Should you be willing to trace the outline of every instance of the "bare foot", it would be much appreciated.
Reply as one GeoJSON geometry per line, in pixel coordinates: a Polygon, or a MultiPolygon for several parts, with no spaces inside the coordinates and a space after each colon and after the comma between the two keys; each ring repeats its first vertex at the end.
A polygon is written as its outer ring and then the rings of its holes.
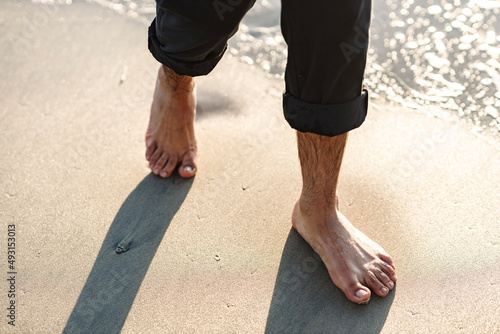
{"type": "Polygon", "coordinates": [[[397,279],[392,258],[378,245],[358,230],[340,213],[338,205],[337,184],[344,151],[347,140],[347,134],[331,137],[327,137],[314,134],[297,132],[298,150],[302,169],[303,187],[301,196],[294,209],[292,217],[292,224],[299,233],[321,257],[334,284],[343,291],[349,300],[357,303],[364,304],[368,302],[371,296],[371,288],[378,296],[386,296],[393,287],[397,279]]]}
{"type": "Polygon", "coordinates": [[[393,287],[397,279],[392,258],[378,245],[358,230],[336,209],[331,212],[320,210],[313,205],[305,204],[303,200],[299,200],[294,209],[292,219],[293,226],[320,256],[324,263],[334,284],[343,291],[350,301],[361,304],[367,303],[371,296],[370,288],[379,296],[385,297],[393,287]]]}
{"type": "Polygon", "coordinates": [[[153,173],[162,177],[169,177],[178,165],[178,173],[185,178],[193,177],[196,172],[196,157],[197,149],[194,131],[194,123],[196,108],[196,95],[194,78],[187,76],[178,75],[167,67],[161,66],[159,70],[146,137],[146,158],[153,173]]]}

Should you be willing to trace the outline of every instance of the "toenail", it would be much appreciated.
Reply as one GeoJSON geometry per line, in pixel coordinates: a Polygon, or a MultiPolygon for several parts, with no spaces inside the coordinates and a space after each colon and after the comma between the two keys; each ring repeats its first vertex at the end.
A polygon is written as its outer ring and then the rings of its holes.
{"type": "Polygon", "coordinates": [[[389,290],[387,287],[383,287],[381,290],[382,294],[386,294],[389,290]]]}
{"type": "Polygon", "coordinates": [[[394,284],[391,280],[390,282],[388,282],[389,287],[391,290],[394,286],[394,284]]]}
{"type": "Polygon", "coordinates": [[[397,280],[397,276],[394,275],[392,278],[392,281],[396,282],[397,280]]]}
{"type": "Polygon", "coordinates": [[[160,175],[163,177],[166,177],[167,175],[167,173],[166,172],[162,172],[160,175]]]}
{"type": "Polygon", "coordinates": [[[154,169],[154,174],[158,174],[159,170],[158,169],[154,169]]]}
{"type": "Polygon", "coordinates": [[[183,171],[186,171],[190,173],[194,172],[195,170],[193,167],[189,166],[185,166],[183,169],[183,171]]]}
{"type": "Polygon", "coordinates": [[[359,298],[363,298],[366,294],[367,296],[367,292],[363,290],[358,290],[357,292],[356,290],[355,296],[359,298]]]}

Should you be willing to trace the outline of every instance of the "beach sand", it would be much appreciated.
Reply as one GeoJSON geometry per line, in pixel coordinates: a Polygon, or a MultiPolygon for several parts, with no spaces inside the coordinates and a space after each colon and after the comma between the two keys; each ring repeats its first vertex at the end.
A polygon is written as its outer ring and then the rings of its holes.
{"type": "MultiPolygon", "coordinates": [[[[6,250],[8,225],[15,225],[15,298],[8,298],[6,282],[0,298],[0,305],[6,316],[11,300],[15,300],[15,328],[4,315],[0,324],[0,333],[172,333],[496,333],[500,327],[500,253],[499,244],[500,152],[461,124],[396,107],[372,104],[365,124],[350,135],[339,186],[341,210],[357,227],[384,247],[396,259],[398,285],[385,299],[374,296],[367,306],[353,305],[331,282],[324,267],[307,244],[291,228],[290,215],[301,186],[294,131],[283,120],[281,108],[282,81],[226,57],[211,75],[198,80],[199,105],[196,126],[200,153],[198,175],[189,181],[176,176],[165,180],[150,174],[144,155],[144,137],[158,64],[147,51],[147,26],[108,10],[76,0],[70,7],[5,0],[0,3],[0,55],[1,176],[0,219],[4,235],[1,247],[6,250]]],[[[2,277],[10,278],[5,254],[2,277]]]]}

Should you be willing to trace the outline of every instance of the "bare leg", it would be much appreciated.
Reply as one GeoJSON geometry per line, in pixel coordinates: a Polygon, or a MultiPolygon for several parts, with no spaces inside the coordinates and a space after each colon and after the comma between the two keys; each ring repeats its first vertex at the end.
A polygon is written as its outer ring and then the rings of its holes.
{"type": "Polygon", "coordinates": [[[151,111],[149,124],[146,135],[146,158],[153,173],[162,177],[169,177],[178,165],[178,171],[181,176],[187,178],[194,176],[196,172],[196,157],[197,149],[194,131],[194,123],[196,108],[196,101],[195,82],[193,77],[178,75],[166,66],[160,66],[151,111]]]}
{"type": "Polygon", "coordinates": [[[337,191],[337,183],[343,155],[347,139],[347,134],[331,137],[327,137],[314,134],[297,132],[299,156],[302,168],[303,186],[301,195],[294,209],[292,220],[293,226],[320,256],[325,264],[333,283],[342,290],[350,301],[363,304],[369,301],[371,295],[370,288],[379,296],[386,296],[396,281],[395,269],[392,258],[378,245],[353,226],[339,211],[337,191]]]}

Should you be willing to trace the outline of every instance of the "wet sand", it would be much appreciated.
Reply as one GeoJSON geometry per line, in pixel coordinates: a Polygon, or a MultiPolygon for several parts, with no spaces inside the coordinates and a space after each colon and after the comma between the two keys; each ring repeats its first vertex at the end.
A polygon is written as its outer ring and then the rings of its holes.
{"type": "MultiPolygon", "coordinates": [[[[1,174],[0,219],[3,231],[15,223],[17,235],[16,328],[9,326],[5,317],[0,324],[0,333],[181,333],[493,333],[499,328],[500,262],[498,219],[500,190],[499,151],[459,123],[380,104],[372,104],[367,122],[350,136],[340,182],[341,210],[365,233],[383,246],[395,258],[399,279],[396,289],[385,298],[373,297],[367,306],[352,305],[330,281],[325,269],[309,246],[291,229],[290,212],[300,191],[300,175],[294,135],[281,116],[282,81],[227,57],[210,76],[199,79],[199,104],[196,128],[200,147],[199,172],[192,181],[176,177],[166,180],[151,175],[144,157],[144,136],[157,66],[146,46],[146,26],[105,9],[77,1],[70,6],[45,6],[8,0],[0,3],[0,24],[5,32],[0,37],[0,88],[1,174]]],[[[4,310],[10,301],[3,292],[0,302],[4,310]]]]}

